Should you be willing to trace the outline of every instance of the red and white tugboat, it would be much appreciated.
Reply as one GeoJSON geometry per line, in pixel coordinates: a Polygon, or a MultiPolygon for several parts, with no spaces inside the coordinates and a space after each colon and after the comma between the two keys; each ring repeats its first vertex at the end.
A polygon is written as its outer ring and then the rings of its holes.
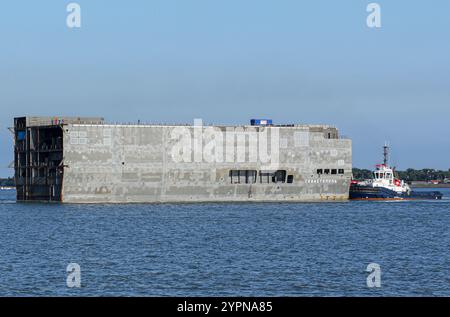
{"type": "Polygon", "coordinates": [[[409,185],[396,177],[395,170],[389,167],[388,162],[389,147],[385,144],[384,149],[384,160],[383,164],[377,165],[376,169],[373,173],[373,179],[367,180],[360,182],[356,181],[352,181],[350,188],[350,199],[355,200],[415,200],[442,199],[443,195],[441,192],[435,191],[420,192],[412,191],[409,185]]]}

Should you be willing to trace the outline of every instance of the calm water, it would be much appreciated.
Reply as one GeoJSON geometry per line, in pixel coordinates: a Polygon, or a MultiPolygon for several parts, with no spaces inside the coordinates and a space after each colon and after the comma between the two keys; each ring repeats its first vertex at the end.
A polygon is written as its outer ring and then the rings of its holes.
{"type": "Polygon", "coordinates": [[[250,296],[383,295],[429,295],[450,296],[450,190],[443,189],[447,199],[440,201],[404,202],[363,202],[300,204],[258,204],[80,205],[15,204],[13,191],[0,191],[0,296],[65,295],[225,296],[236,295],[250,296]],[[372,262],[379,263],[382,273],[382,284],[380,289],[369,289],[366,284],[366,266],[372,262]],[[66,266],[74,261],[81,266],[81,289],[71,289],[66,286],[66,266]]]}

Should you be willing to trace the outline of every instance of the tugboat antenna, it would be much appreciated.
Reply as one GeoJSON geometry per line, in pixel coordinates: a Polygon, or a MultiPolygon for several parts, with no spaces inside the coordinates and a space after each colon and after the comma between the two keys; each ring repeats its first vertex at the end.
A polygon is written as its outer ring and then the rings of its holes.
{"type": "Polygon", "coordinates": [[[383,154],[384,156],[384,163],[383,163],[386,167],[388,166],[389,156],[389,147],[387,143],[388,142],[386,142],[383,148],[384,152],[383,154]]]}

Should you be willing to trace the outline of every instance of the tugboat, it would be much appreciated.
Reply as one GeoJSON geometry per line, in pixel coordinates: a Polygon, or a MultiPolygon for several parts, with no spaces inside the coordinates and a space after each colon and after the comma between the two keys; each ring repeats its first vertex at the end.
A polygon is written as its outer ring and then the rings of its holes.
{"type": "Polygon", "coordinates": [[[389,167],[388,162],[389,148],[386,144],[383,148],[384,150],[384,160],[383,164],[376,165],[376,169],[373,173],[373,179],[363,181],[359,182],[354,180],[351,183],[349,197],[352,200],[430,200],[428,199],[438,200],[442,199],[443,195],[441,192],[435,191],[420,192],[412,191],[409,185],[405,182],[396,177],[395,169],[389,167]]]}

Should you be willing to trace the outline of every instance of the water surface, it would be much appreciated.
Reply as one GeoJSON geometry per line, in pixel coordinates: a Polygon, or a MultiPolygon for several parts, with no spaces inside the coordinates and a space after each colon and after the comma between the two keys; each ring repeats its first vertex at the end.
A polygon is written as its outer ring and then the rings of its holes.
{"type": "Polygon", "coordinates": [[[69,205],[25,204],[14,203],[14,191],[0,191],[0,296],[54,295],[59,296],[85,295],[152,296],[345,296],[411,295],[450,296],[450,189],[442,189],[446,196],[443,201],[389,202],[215,204],[69,205]],[[75,289],[66,287],[66,267],[73,261],[81,266],[81,288],[75,289]],[[371,262],[380,264],[382,284],[380,289],[368,288],[366,267],[371,262]]]}

